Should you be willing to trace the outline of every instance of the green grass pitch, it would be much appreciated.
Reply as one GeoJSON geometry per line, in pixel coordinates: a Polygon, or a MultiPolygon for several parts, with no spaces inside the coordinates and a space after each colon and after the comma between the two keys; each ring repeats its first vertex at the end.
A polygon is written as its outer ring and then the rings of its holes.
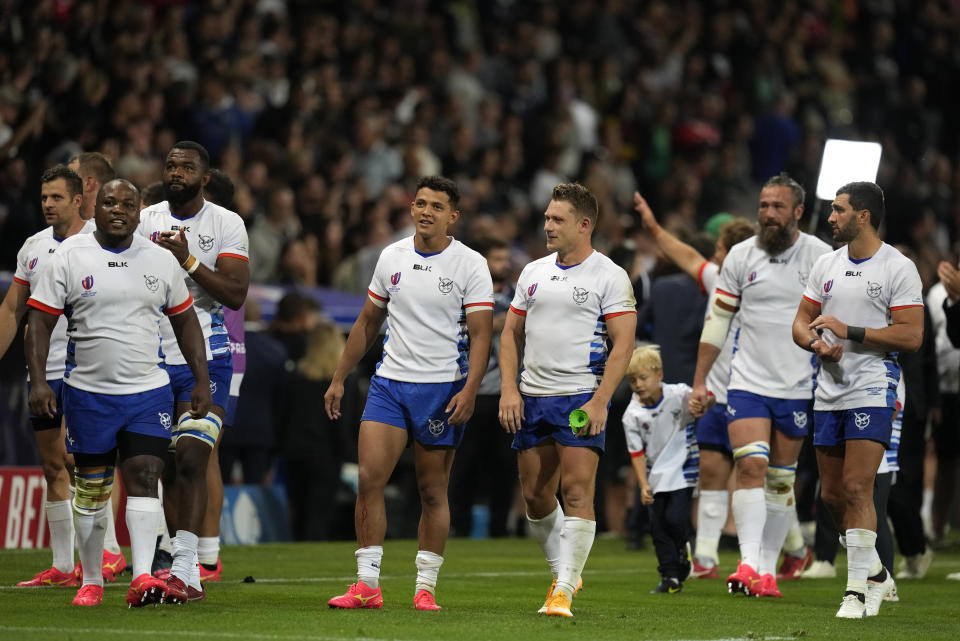
{"type": "MultiPolygon", "coordinates": [[[[70,606],[74,588],[19,588],[9,587],[49,565],[50,551],[0,550],[0,638],[8,641],[49,640],[190,639],[284,641],[292,640],[337,641],[352,639],[409,641],[452,640],[558,641],[629,640],[783,639],[955,641],[960,638],[960,582],[945,580],[946,573],[960,571],[960,552],[939,552],[926,580],[898,582],[901,603],[884,603],[879,616],[861,621],[838,620],[834,617],[843,593],[845,571],[841,557],[837,580],[781,581],[782,599],[750,599],[726,594],[722,580],[690,580],[678,595],[649,595],[658,580],[653,550],[628,551],[621,540],[605,538],[596,541],[583,576],[585,587],[573,602],[574,619],[561,619],[536,615],[549,584],[549,572],[535,541],[520,539],[480,540],[453,539],[448,544],[436,594],[442,612],[418,612],[412,609],[415,541],[388,541],[385,545],[382,582],[386,606],[380,611],[331,611],[325,603],[354,580],[353,543],[278,544],[223,548],[224,581],[208,585],[207,602],[127,610],[124,599],[130,578],[127,574],[106,588],[104,603],[95,609],[70,606]],[[249,575],[255,583],[242,582],[249,575]]],[[[731,552],[721,555],[721,569],[730,571],[737,561],[731,552]]]]}

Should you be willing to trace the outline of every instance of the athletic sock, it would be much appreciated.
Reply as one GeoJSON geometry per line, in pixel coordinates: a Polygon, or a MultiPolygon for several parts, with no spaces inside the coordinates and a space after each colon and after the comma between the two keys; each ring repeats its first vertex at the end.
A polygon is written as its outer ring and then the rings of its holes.
{"type": "Polygon", "coordinates": [[[63,573],[72,573],[74,566],[74,526],[72,505],[70,499],[61,501],[46,501],[44,506],[46,519],[48,523],[50,534],[50,544],[53,556],[52,567],[63,573]]]}
{"type": "Polygon", "coordinates": [[[158,523],[162,518],[162,506],[158,498],[148,497],[127,497],[125,519],[130,536],[131,556],[131,568],[135,578],[145,573],[150,574],[154,553],[158,523]]]}
{"type": "Polygon", "coordinates": [[[578,582],[595,538],[596,521],[567,516],[563,521],[557,579],[557,591],[563,590],[571,598],[578,582]]]}
{"type": "Polygon", "coordinates": [[[173,561],[171,569],[171,576],[175,576],[179,578],[186,584],[190,585],[191,574],[193,573],[191,565],[195,564],[196,553],[198,538],[194,533],[184,530],[177,530],[173,541],[173,561]]]}
{"type": "Polygon", "coordinates": [[[848,574],[846,591],[851,592],[866,593],[866,583],[872,559],[875,553],[876,533],[865,529],[854,528],[846,530],[846,536],[848,563],[848,574]]]}
{"type": "Polygon", "coordinates": [[[558,502],[554,511],[540,519],[533,519],[527,514],[527,520],[531,536],[538,541],[555,579],[558,577],[561,549],[561,539],[565,521],[564,513],[558,502]]]}
{"type": "Polygon", "coordinates": [[[800,527],[796,509],[796,504],[791,509],[789,516],[789,528],[783,546],[783,551],[795,557],[803,557],[806,552],[806,548],[800,527]]]}
{"type": "Polygon", "coordinates": [[[760,559],[761,540],[767,516],[766,503],[764,488],[739,489],[733,493],[731,505],[737,529],[740,549],[741,562],[748,565],[755,570],[759,567],[760,559]]]}
{"type": "Polygon", "coordinates": [[[712,567],[718,564],[718,547],[723,525],[727,519],[728,511],[728,490],[701,490],[698,505],[698,523],[695,547],[695,556],[698,562],[705,567],[712,567]]]}
{"type": "Polygon", "coordinates": [[[198,544],[198,556],[199,562],[205,566],[211,566],[207,569],[215,569],[218,560],[220,548],[220,541],[219,536],[213,536],[211,537],[199,537],[198,544]]]}
{"type": "Polygon", "coordinates": [[[112,507],[112,505],[108,503],[106,511],[106,526],[104,542],[104,550],[114,555],[122,553],[116,537],[115,519],[112,507]]]}
{"type": "Polygon", "coordinates": [[[75,530],[78,544],[77,548],[83,570],[83,585],[103,585],[102,568],[102,557],[104,535],[106,528],[106,517],[105,512],[110,506],[105,506],[95,513],[89,514],[81,514],[74,511],[75,530]]]}
{"type": "Polygon", "coordinates": [[[358,569],[357,573],[358,579],[371,588],[377,588],[379,585],[379,579],[383,550],[383,546],[367,546],[369,547],[360,548],[355,551],[355,555],[358,569]]]}
{"type": "Polygon", "coordinates": [[[415,594],[422,590],[426,590],[435,595],[435,591],[439,570],[443,562],[443,557],[432,552],[423,550],[419,550],[416,556],[415,561],[417,572],[415,594]]]}
{"type": "Polygon", "coordinates": [[[765,574],[776,574],[776,564],[788,530],[790,525],[790,514],[796,511],[792,505],[788,506],[767,501],[766,506],[766,520],[762,534],[761,541],[760,567],[756,568],[761,576],[765,574]]]}

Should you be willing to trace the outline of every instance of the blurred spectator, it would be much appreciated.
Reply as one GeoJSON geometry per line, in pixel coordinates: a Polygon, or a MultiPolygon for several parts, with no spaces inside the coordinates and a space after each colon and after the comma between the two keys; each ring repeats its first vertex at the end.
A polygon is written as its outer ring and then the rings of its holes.
{"type": "Polygon", "coordinates": [[[295,195],[292,189],[285,187],[278,187],[269,194],[265,214],[256,218],[249,232],[251,271],[251,281],[258,283],[278,281],[280,256],[285,245],[296,237],[300,230],[300,223],[297,217],[295,195]]]}
{"type": "Polygon", "coordinates": [[[270,324],[270,336],[281,343],[284,347],[289,360],[296,362],[302,358],[306,351],[307,337],[323,320],[319,305],[314,299],[302,294],[292,292],[287,294],[278,302],[275,315],[270,324]]]}

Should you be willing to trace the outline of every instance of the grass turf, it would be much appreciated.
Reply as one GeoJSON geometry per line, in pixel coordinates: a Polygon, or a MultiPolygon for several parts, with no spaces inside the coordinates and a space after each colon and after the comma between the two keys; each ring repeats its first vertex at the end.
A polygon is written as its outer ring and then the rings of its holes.
{"type": "MultiPolygon", "coordinates": [[[[884,603],[879,616],[856,622],[834,618],[842,596],[845,573],[841,557],[836,580],[780,581],[784,599],[752,599],[726,594],[722,580],[689,580],[679,595],[649,595],[658,580],[653,550],[627,551],[619,539],[598,539],[584,573],[585,588],[573,601],[573,620],[535,615],[549,586],[549,574],[536,543],[520,539],[478,540],[453,539],[448,545],[436,595],[442,612],[418,612],[412,609],[416,541],[387,541],[381,582],[386,603],[381,611],[330,610],[325,603],[354,580],[353,543],[278,544],[223,548],[223,582],[208,584],[207,602],[127,610],[124,599],[130,576],[126,574],[107,587],[103,604],[93,609],[70,606],[75,588],[7,588],[49,565],[50,551],[0,550],[0,638],[11,641],[42,639],[98,641],[146,636],[160,639],[341,640],[354,639],[424,641],[436,639],[526,641],[576,639],[784,639],[955,640],[960,637],[960,582],[946,581],[945,574],[960,570],[960,552],[940,551],[924,581],[898,581],[901,603],[884,603]]],[[[729,552],[721,555],[721,569],[731,571],[737,559],[729,552]]]]}

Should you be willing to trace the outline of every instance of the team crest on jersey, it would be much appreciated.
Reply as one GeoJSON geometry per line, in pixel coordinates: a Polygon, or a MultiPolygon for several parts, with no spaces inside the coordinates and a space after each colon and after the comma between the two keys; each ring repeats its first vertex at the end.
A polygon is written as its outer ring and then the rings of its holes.
{"type": "Polygon", "coordinates": [[[29,265],[28,265],[30,270],[33,270],[36,266],[38,262],[38,257],[34,257],[34,258],[30,260],[29,265]]]}
{"type": "Polygon", "coordinates": [[[573,291],[573,300],[579,305],[583,304],[587,299],[589,292],[587,289],[574,286],[573,291]]]}
{"type": "Polygon", "coordinates": [[[880,283],[868,281],[868,284],[866,292],[869,297],[874,299],[880,296],[882,291],[882,287],[880,283]]]}
{"type": "Polygon", "coordinates": [[[397,286],[401,278],[401,272],[396,272],[398,273],[393,274],[390,279],[392,285],[397,286]]]}
{"type": "Polygon", "coordinates": [[[165,430],[169,431],[172,426],[172,421],[170,413],[159,412],[158,414],[161,425],[165,430]]]}
{"type": "Polygon", "coordinates": [[[152,275],[144,275],[145,280],[145,284],[148,290],[152,292],[156,292],[159,287],[159,282],[158,278],[152,275]]]}
{"type": "Polygon", "coordinates": [[[796,427],[802,429],[807,426],[808,416],[806,412],[802,411],[793,411],[793,415],[794,423],[796,427]]]}
{"type": "Polygon", "coordinates": [[[534,283],[528,287],[527,292],[528,296],[532,297],[537,289],[538,285],[538,283],[534,283]]]}
{"type": "Polygon", "coordinates": [[[442,277],[438,277],[439,281],[438,287],[440,292],[444,294],[448,294],[452,291],[454,283],[452,279],[442,277]]]}
{"type": "Polygon", "coordinates": [[[834,282],[833,279],[832,279],[823,284],[825,285],[823,287],[825,293],[830,291],[832,288],[834,282]]]}
{"type": "Polygon", "coordinates": [[[854,412],[854,419],[856,427],[861,431],[865,430],[869,426],[870,422],[870,414],[865,412],[854,412]]]}
{"type": "Polygon", "coordinates": [[[753,282],[757,277],[757,271],[753,271],[749,274],[748,279],[749,282],[753,282]]]}
{"type": "Polygon", "coordinates": [[[444,432],[445,426],[443,419],[428,419],[428,429],[431,435],[438,437],[444,432]]]}
{"type": "Polygon", "coordinates": [[[202,251],[207,252],[214,247],[214,238],[211,236],[206,236],[202,234],[198,236],[199,241],[199,245],[202,251]]]}

